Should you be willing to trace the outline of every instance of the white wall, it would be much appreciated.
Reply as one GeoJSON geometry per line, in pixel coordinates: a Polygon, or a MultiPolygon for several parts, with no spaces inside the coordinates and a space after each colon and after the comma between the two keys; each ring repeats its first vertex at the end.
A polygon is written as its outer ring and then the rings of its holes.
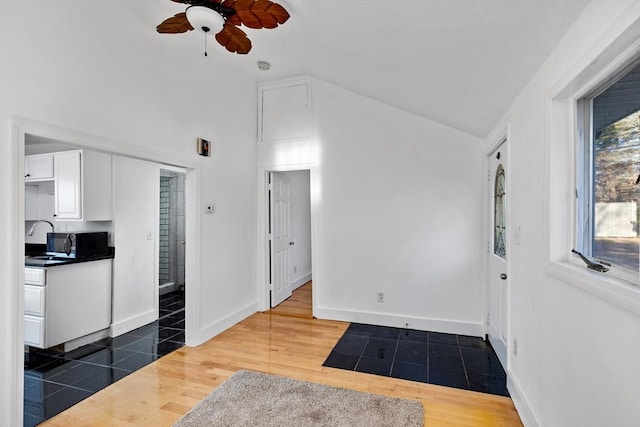
{"type": "MultiPolygon", "coordinates": [[[[576,64],[595,65],[594,58],[634,20],[640,19],[640,1],[592,2],[555,50],[535,77],[515,101],[506,115],[487,139],[486,148],[494,144],[508,126],[510,130],[511,190],[511,227],[521,226],[521,244],[511,246],[510,301],[510,345],[514,337],[518,339],[518,354],[516,358],[510,349],[509,373],[517,387],[516,404],[527,426],[567,427],[640,426],[640,319],[638,315],[576,287],[572,280],[565,281],[555,278],[545,270],[546,234],[560,232],[556,223],[552,232],[545,228],[545,207],[548,201],[545,189],[545,138],[549,138],[550,120],[547,99],[556,84],[575,71],[576,64]]],[[[570,147],[570,141],[552,141],[570,147]]],[[[570,196],[566,195],[559,198],[566,201],[570,196]]],[[[554,198],[552,206],[560,206],[554,198]]],[[[565,194],[573,194],[569,187],[565,194]]],[[[571,170],[570,163],[563,168],[571,170]]],[[[604,283],[599,286],[612,286],[604,283]]]]}
{"type": "Polygon", "coordinates": [[[159,168],[157,164],[113,155],[114,189],[114,199],[113,220],[115,255],[113,262],[113,299],[112,336],[117,336],[153,321],[157,318],[157,291],[155,271],[155,238],[159,180],[159,168]]]}
{"type": "Polygon", "coordinates": [[[313,162],[311,199],[315,234],[313,267],[315,315],[320,317],[401,326],[478,335],[483,334],[484,303],[483,256],[483,171],[482,140],[317,80],[313,80],[314,140],[309,142],[264,145],[259,148],[259,165],[280,165],[313,162]],[[376,292],[384,292],[386,301],[382,304],[376,302],[376,292]]]}
{"type": "MultiPolygon", "coordinates": [[[[152,0],[129,2],[100,1],[84,2],[60,1],[0,1],[0,195],[0,251],[3,255],[0,259],[0,338],[4,344],[0,350],[0,395],[13,397],[0,400],[0,425],[17,425],[21,422],[12,408],[21,407],[22,390],[19,366],[22,362],[22,347],[14,345],[21,330],[19,295],[23,259],[18,244],[24,235],[20,194],[22,161],[21,145],[13,142],[9,118],[17,116],[69,130],[76,135],[86,135],[89,148],[118,152],[192,168],[189,199],[192,203],[215,203],[217,213],[205,216],[193,212],[192,236],[201,236],[193,242],[195,271],[189,278],[200,283],[198,298],[189,300],[196,288],[187,286],[187,303],[192,300],[197,307],[187,308],[187,323],[196,326],[195,342],[202,341],[255,309],[255,213],[256,181],[255,112],[256,84],[229,68],[235,59],[223,49],[204,58],[201,51],[201,37],[191,39],[190,35],[162,36],[154,31],[155,25],[171,14],[176,5],[152,0]],[[197,156],[195,150],[197,136],[213,141],[211,159],[197,156]],[[198,45],[190,51],[182,40],[190,40],[198,45]],[[140,20],[148,21],[148,27],[140,28],[140,20]]],[[[79,136],[73,143],[83,144],[79,136]]]]}
{"type": "Polygon", "coordinates": [[[281,173],[288,177],[291,185],[292,211],[292,224],[293,238],[295,242],[293,249],[293,259],[295,270],[293,274],[293,290],[310,280],[312,276],[311,249],[311,230],[310,207],[310,174],[307,169],[306,171],[290,171],[281,173]]]}
{"type": "MultiPolygon", "coordinates": [[[[33,191],[37,192],[37,201],[39,214],[37,218],[47,220],[54,224],[55,232],[80,232],[103,231],[109,232],[111,237],[112,227],[111,221],[58,221],[54,216],[55,206],[54,185],[53,181],[47,181],[37,184],[30,184],[26,186],[25,191],[33,191]]],[[[47,233],[52,231],[50,226],[44,222],[37,225],[32,236],[26,235],[35,221],[25,221],[25,243],[46,244],[47,233]]],[[[113,245],[112,240],[109,245],[113,245]]]]}

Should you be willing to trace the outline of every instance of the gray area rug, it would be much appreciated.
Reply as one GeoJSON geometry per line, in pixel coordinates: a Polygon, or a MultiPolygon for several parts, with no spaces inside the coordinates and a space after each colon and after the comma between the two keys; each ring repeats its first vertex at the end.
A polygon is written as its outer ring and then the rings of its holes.
{"type": "Polygon", "coordinates": [[[343,426],[347,427],[362,426],[370,427],[395,426],[424,426],[424,413],[422,403],[412,400],[392,398],[302,381],[251,371],[239,371],[221,385],[176,423],[173,427],[202,426],[343,426]]]}

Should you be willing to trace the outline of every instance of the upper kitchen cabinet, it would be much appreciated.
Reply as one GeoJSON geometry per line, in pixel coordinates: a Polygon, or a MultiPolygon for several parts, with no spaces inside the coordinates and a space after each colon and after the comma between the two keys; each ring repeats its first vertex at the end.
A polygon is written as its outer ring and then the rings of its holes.
{"type": "Polygon", "coordinates": [[[312,115],[311,92],[311,82],[309,78],[300,78],[259,85],[258,135],[259,142],[273,143],[282,142],[288,142],[308,140],[312,138],[312,115]]]}
{"type": "Polygon", "coordinates": [[[54,180],[54,162],[52,154],[41,154],[37,155],[30,155],[25,157],[25,182],[32,182],[50,180],[54,180]]]}
{"type": "Polygon", "coordinates": [[[112,204],[111,155],[96,152],[81,150],[54,153],[55,183],[55,211],[54,216],[56,220],[108,221],[112,219],[112,204]]]}

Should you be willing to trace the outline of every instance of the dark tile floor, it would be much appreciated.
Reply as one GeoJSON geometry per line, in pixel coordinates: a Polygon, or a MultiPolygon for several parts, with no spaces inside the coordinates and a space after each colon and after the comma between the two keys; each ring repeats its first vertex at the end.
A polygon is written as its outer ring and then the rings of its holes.
{"type": "Polygon", "coordinates": [[[173,292],[160,297],[160,315],[157,321],[115,338],[106,338],[66,353],[55,353],[50,351],[34,349],[25,353],[24,366],[24,426],[34,426],[74,405],[87,397],[161,357],[183,346],[185,341],[184,292],[173,292]]]}
{"type": "Polygon", "coordinates": [[[506,386],[506,375],[492,347],[481,338],[458,335],[358,324],[353,323],[347,330],[326,359],[324,366],[369,373],[505,396],[509,396],[506,386]]]}

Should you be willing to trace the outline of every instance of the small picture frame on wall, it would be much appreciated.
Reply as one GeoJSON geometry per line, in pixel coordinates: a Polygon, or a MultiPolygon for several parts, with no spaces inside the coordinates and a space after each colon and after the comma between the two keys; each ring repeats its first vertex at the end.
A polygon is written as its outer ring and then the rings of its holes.
{"type": "Polygon", "coordinates": [[[197,151],[199,155],[207,157],[210,157],[211,154],[210,149],[210,143],[209,141],[202,138],[198,138],[197,141],[197,151]]]}

